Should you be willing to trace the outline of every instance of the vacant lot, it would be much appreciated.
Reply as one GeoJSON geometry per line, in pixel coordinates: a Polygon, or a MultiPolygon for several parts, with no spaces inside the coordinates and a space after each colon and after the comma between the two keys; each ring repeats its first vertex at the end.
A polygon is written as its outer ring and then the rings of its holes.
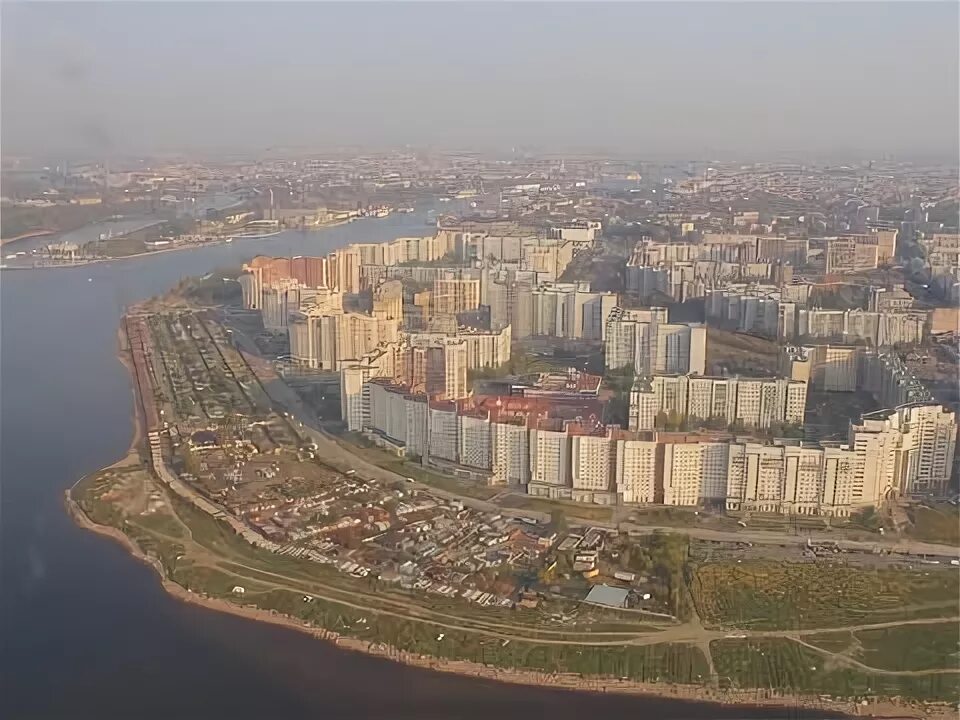
{"type": "Polygon", "coordinates": [[[829,651],[843,654],[868,666],[891,671],[918,671],[936,669],[960,669],[960,627],[955,623],[937,623],[928,625],[915,625],[851,632],[840,632],[804,637],[806,642],[829,651]]]}
{"type": "Polygon", "coordinates": [[[844,666],[836,660],[788,639],[723,639],[711,643],[711,653],[722,686],[742,688],[767,688],[811,694],[815,693],[846,697],[877,696],[902,696],[910,698],[936,700],[955,700],[960,688],[960,674],[943,674],[912,676],[883,675],[844,666]]]}
{"type": "Polygon", "coordinates": [[[906,508],[910,523],[907,529],[908,534],[917,539],[927,542],[960,545],[960,509],[947,503],[935,507],[916,505],[906,508]]]}
{"type": "Polygon", "coordinates": [[[691,577],[691,589],[698,612],[705,623],[753,629],[800,629],[886,622],[919,617],[954,616],[960,605],[960,580],[957,573],[948,570],[918,571],[861,568],[838,564],[814,564],[774,563],[773,562],[707,563],[696,568],[691,577]]]}
{"type": "Polygon", "coordinates": [[[776,341],[736,332],[722,330],[712,327],[708,329],[707,344],[707,371],[713,373],[755,375],[773,375],[777,373],[780,348],[776,341]]]}

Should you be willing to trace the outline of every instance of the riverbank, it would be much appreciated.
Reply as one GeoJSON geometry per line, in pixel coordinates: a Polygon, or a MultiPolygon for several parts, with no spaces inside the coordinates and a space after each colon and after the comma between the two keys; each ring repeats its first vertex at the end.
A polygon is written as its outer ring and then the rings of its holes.
{"type": "MultiPolygon", "coordinates": [[[[134,555],[154,568],[160,576],[163,589],[178,599],[222,612],[276,625],[286,626],[345,649],[380,657],[420,668],[513,684],[581,691],[654,697],[682,701],[712,702],[730,706],[801,707],[834,713],[910,717],[948,717],[943,705],[926,705],[903,703],[877,703],[861,707],[850,700],[827,699],[816,696],[798,696],[762,689],[724,691],[705,685],[656,683],[573,673],[555,673],[490,666],[476,661],[444,659],[423,655],[379,642],[342,636],[316,625],[306,624],[304,619],[272,610],[241,602],[241,598],[207,584],[184,583],[190,590],[175,581],[176,573],[166,574],[164,563],[169,568],[175,550],[156,553],[165,561],[155,560],[144,549],[154,545],[141,543],[140,536],[132,530],[137,524],[135,517],[130,517],[130,524],[98,513],[88,516],[80,505],[81,496],[69,491],[65,499],[69,515],[81,526],[117,540],[134,555]]],[[[124,459],[109,467],[136,472],[150,472],[138,453],[143,434],[139,400],[134,387],[134,439],[124,459]]],[[[122,364],[132,372],[122,328],[118,332],[117,350],[122,364]]],[[[394,635],[381,636],[395,642],[394,635]]],[[[154,484],[144,476],[143,483],[154,484]]]]}
{"type": "Polygon", "coordinates": [[[57,234],[58,231],[52,230],[33,230],[8,238],[0,238],[0,247],[4,247],[16,242],[37,237],[42,237],[57,234]]]}
{"type": "MultiPolygon", "coordinates": [[[[299,620],[249,604],[242,605],[192,592],[167,578],[159,561],[147,555],[119,529],[94,523],[71,496],[71,489],[64,494],[67,512],[80,527],[116,541],[136,558],[156,571],[164,590],[178,600],[219,612],[295,630],[348,651],[363,653],[418,668],[511,684],[553,688],[577,692],[610,693],[751,708],[800,708],[846,716],[884,718],[928,718],[932,720],[944,720],[955,717],[955,713],[941,705],[918,705],[890,701],[859,704],[849,701],[777,693],[766,690],[718,690],[703,686],[644,683],[609,677],[591,677],[568,673],[548,673],[495,667],[462,660],[449,660],[409,653],[384,644],[364,641],[305,624],[299,620]]],[[[112,467],[124,464],[129,456],[112,467]]]]}
{"type": "MultiPolygon", "coordinates": [[[[22,265],[3,265],[2,270],[35,270],[68,269],[106,263],[123,261],[175,252],[179,252],[214,247],[232,243],[242,245],[245,239],[229,237],[210,242],[185,244],[172,247],[145,251],[123,256],[87,259],[74,262],[43,264],[35,262],[22,265]]],[[[335,221],[325,224],[299,230],[306,233],[334,228],[351,223],[353,219],[335,221]]],[[[297,227],[282,231],[298,231],[297,227]]]]}

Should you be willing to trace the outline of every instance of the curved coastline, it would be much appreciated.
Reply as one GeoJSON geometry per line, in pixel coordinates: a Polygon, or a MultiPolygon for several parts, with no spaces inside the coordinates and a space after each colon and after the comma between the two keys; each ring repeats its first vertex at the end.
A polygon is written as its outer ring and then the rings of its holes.
{"type": "MultiPolygon", "coordinates": [[[[195,244],[187,244],[166,248],[142,252],[118,257],[98,258],[69,263],[36,264],[5,266],[3,270],[34,270],[69,269],[99,264],[129,260],[173,252],[179,252],[220,246],[227,244],[229,240],[225,239],[195,244]]],[[[320,231],[348,224],[351,220],[340,220],[323,226],[301,229],[302,232],[320,231]]],[[[241,243],[245,238],[237,238],[237,242],[241,243]]],[[[297,228],[290,228],[289,231],[297,231],[297,228]]]]}
{"type": "MultiPolygon", "coordinates": [[[[119,543],[134,557],[157,572],[162,589],[178,600],[212,610],[295,630],[349,651],[358,652],[423,669],[492,681],[578,692],[610,693],[671,700],[693,704],[731,706],[753,709],[764,708],[795,711],[800,708],[834,717],[954,718],[956,714],[943,705],[923,705],[892,700],[860,705],[851,700],[842,700],[774,692],[769,690],[719,690],[705,686],[641,682],[601,676],[584,676],[572,673],[548,673],[497,667],[463,660],[450,660],[405,652],[391,646],[351,638],[323,628],[316,627],[272,610],[265,610],[253,605],[243,605],[191,592],[167,577],[159,560],[150,557],[129,537],[118,528],[93,522],[72,496],[72,490],[90,475],[81,478],[63,493],[66,512],[77,525],[119,543]]],[[[133,437],[127,453],[116,462],[103,468],[99,472],[122,464],[139,452],[143,437],[143,423],[138,409],[135,384],[131,383],[133,424],[133,437]]],[[[125,351],[125,334],[122,327],[117,332],[117,357],[130,374],[134,370],[125,351]]]]}

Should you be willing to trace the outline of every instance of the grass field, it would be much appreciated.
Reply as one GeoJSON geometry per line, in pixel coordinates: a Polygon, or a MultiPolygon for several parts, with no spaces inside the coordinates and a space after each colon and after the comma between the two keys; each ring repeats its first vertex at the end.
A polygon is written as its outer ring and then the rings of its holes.
{"type": "Polygon", "coordinates": [[[925,542],[960,545],[960,509],[950,505],[944,504],[936,507],[917,505],[907,508],[907,514],[911,522],[907,531],[910,536],[925,542]]]}
{"type": "Polygon", "coordinates": [[[508,642],[467,632],[453,630],[428,623],[378,615],[372,611],[344,608],[318,600],[306,604],[299,595],[279,590],[256,597],[257,604],[351,636],[388,644],[402,651],[451,659],[461,659],[504,667],[551,672],[570,672],[601,676],[628,677],[639,681],[696,683],[707,677],[709,671],[702,653],[694,647],[675,644],[661,644],[645,646],[608,646],[548,645],[518,641],[508,642]]]}
{"type": "MultiPolygon", "coordinates": [[[[401,590],[372,578],[356,579],[309,560],[277,555],[249,544],[220,521],[173,496],[154,512],[142,514],[143,502],[154,486],[137,465],[93,474],[75,489],[74,496],[95,521],[117,526],[162,566],[167,576],[195,592],[281,612],[308,625],[375,643],[384,643],[405,652],[548,673],[569,672],[600,677],[623,677],[645,682],[702,683],[708,679],[709,665],[698,647],[685,643],[630,644],[638,632],[653,632],[664,626],[627,612],[553,603],[535,610],[488,608],[401,590]],[[562,623],[554,622],[558,615],[577,616],[562,623]],[[243,595],[231,592],[236,584],[245,588],[243,595]]],[[[922,571],[869,570],[839,565],[763,562],[692,565],[691,590],[704,623],[770,629],[795,627],[799,618],[805,627],[826,627],[958,613],[958,574],[946,569],[922,571]]],[[[825,653],[786,638],[723,639],[710,643],[715,666],[723,686],[854,697],[875,695],[937,700],[953,699],[960,690],[960,674],[886,675],[846,665],[834,652],[881,670],[899,671],[951,667],[958,661],[957,625],[938,623],[881,630],[828,632],[803,637],[825,653]]]]}
{"type": "Polygon", "coordinates": [[[960,674],[913,676],[882,675],[844,666],[822,654],[788,639],[772,639],[763,638],[740,640],[730,639],[718,640],[711,643],[711,652],[722,686],[742,688],[769,688],[806,693],[826,694],[845,697],[880,696],[902,696],[911,698],[935,700],[955,700],[960,690],[960,674]]]}
{"type": "Polygon", "coordinates": [[[851,632],[827,633],[804,638],[810,644],[834,652],[848,653],[850,657],[866,665],[884,670],[907,671],[960,668],[960,627],[955,623],[938,623],[927,625],[917,625],[851,632]]]}
{"type": "Polygon", "coordinates": [[[841,565],[746,562],[741,564],[723,563],[707,563],[696,568],[692,574],[691,589],[698,612],[706,624],[756,629],[783,629],[827,627],[884,622],[920,617],[955,615],[960,611],[960,578],[956,572],[937,570],[928,572],[884,569],[876,570],[841,565]]]}

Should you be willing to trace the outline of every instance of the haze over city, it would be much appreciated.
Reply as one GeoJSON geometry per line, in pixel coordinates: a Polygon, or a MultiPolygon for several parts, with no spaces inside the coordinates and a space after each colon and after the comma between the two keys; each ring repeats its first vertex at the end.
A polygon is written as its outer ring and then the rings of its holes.
{"type": "Polygon", "coordinates": [[[44,152],[84,153],[187,151],[260,152],[281,147],[327,148],[341,144],[485,147],[502,151],[521,146],[556,151],[590,150],[659,156],[741,158],[812,156],[825,159],[876,157],[954,161],[958,150],[958,6],[954,3],[796,3],[478,4],[136,3],[4,4],[2,13],[3,146],[6,154],[44,152]]]}
{"type": "Polygon", "coordinates": [[[112,720],[455,717],[461,720],[889,718],[956,720],[960,701],[960,152],[958,3],[161,2],[1,3],[2,155],[0,159],[0,717],[112,720]]]}

